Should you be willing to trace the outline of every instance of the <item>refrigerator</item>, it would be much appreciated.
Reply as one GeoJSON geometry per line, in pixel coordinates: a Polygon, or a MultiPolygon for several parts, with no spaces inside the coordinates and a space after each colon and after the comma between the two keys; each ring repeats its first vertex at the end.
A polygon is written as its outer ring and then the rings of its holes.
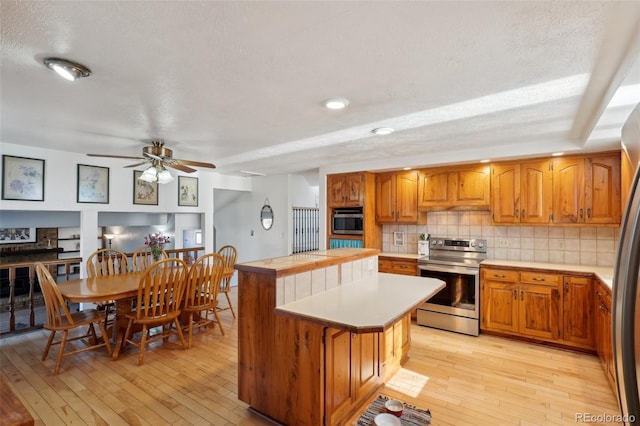
{"type": "Polygon", "coordinates": [[[627,204],[623,216],[614,268],[612,320],[613,352],[619,403],[625,424],[640,424],[640,275],[640,166],[640,105],[635,108],[623,129],[622,140],[624,149],[635,171],[627,204]]]}

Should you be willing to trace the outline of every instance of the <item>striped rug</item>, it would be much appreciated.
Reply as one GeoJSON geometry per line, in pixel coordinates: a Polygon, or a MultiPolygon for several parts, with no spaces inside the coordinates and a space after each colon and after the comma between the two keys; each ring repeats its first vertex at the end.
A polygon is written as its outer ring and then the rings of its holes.
{"type": "MultiPolygon", "coordinates": [[[[423,410],[407,404],[403,403],[404,407],[402,416],[400,418],[402,426],[420,426],[429,425],[431,422],[431,414],[430,410],[423,410]]],[[[385,403],[389,398],[380,394],[371,404],[366,411],[362,414],[357,423],[357,426],[368,426],[375,425],[374,419],[377,414],[386,412],[385,403]]]]}

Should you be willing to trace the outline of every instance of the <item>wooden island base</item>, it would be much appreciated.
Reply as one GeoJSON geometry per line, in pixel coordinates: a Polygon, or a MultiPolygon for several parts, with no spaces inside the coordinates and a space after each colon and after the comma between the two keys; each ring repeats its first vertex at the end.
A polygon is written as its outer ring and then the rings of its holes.
{"type": "Polygon", "coordinates": [[[294,256],[266,261],[235,265],[239,271],[238,302],[238,397],[255,411],[278,423],[286,425],[341,425],[358,412],[366,409],[365,405],[382,384],[396,373],[407,359],[410,346],[410,312],[445,286],[441,280],[377,273],[377,251],[369,249],[340,249],[318,255],[294,256]],[[338,277],[338,283],[330,287],[331,277],[338,277]],[[287,300],[293,293],[305,296],[287,300]],[[308,265],[306,269],[302,265],[306,261],[308,265]]]}

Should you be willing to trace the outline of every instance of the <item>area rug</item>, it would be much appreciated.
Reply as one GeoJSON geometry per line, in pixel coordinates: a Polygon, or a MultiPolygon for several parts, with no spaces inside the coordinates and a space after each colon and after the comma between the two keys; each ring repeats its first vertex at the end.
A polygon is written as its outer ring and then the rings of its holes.
{"type": "MultiPolygon", "coordinates": [[[[413,406],[403,403],[404,406],[402,415],[400,418],[402,426],[420,426],[429,425],[431,422],[431,414],[430,410],[419,409],[413,406]]],[[[389,398],[380,394],[371,404],[366,411],[362,414],[357,423],[357,426],[368,426],[375,425],[374,419],[377,414],[384,413],[386,412],[385,403],[389,398]]]]}

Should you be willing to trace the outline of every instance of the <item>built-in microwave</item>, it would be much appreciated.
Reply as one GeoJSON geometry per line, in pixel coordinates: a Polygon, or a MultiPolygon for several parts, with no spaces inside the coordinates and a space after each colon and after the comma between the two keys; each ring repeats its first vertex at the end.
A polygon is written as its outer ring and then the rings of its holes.
{"type": "Polygon", "coordinates": [[[363,213],[362,208],[341,208],[333,210],[332,223],[332,234],[355,235],[363,235],[363,213]]]}

